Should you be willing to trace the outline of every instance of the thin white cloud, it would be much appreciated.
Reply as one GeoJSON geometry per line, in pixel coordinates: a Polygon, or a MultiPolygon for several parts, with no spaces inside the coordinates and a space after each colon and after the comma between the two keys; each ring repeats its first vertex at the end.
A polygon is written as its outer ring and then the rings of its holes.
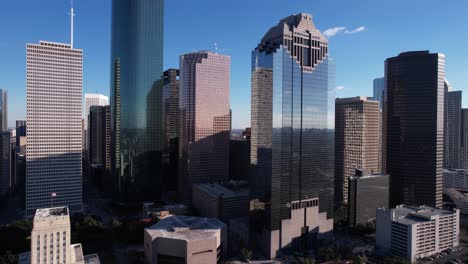
{"type": "Polygon", "coordinates": [[[352,31],[347,30],[343,33],[347,34],[353,34],[361,32],[365,30],[366,28],[365,26],[361,26],[353,30],[350,30],[352,31]]]}
{"type": "Polygon", "coordinates": [[[341,91],[342,90],[346,88],[343,86],[337,86],[336,89],[337,91],[341,91]]]}
{"type": "Polygon", "coordinates": [[[343,27],[333,27],[335,28],[331,28],[324,31],[323,34],[327,37],[332,37],[341,32],[345,30],[347,28],[343,27]]]}

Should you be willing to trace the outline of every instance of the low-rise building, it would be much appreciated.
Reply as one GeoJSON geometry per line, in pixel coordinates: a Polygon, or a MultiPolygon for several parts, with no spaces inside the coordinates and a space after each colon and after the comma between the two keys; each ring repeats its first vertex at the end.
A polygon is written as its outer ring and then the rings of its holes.
{"type": "Polygon", "coordinates": [[[192,199],[193,206],[199,215],[206,217],[215,218],[219,219],[225,223],[228,223],[230,219],[248,216],[250,209],[250,191],[247,182],[243,181],[231,181],[223,183],[212,183],[196,184],[193,186],[192,199]]]}
{"type": "Polygon", "coordinates": [[[163,219],[156,224],[150,227],[145,229],[144,238],[144,245],[145,257],[148,263],[157,264],[170,263],[193,264],[221,263],[226,256],[227,248],[227,226],[217,219],[186,216],[178,216],[174,215],[163,219]]]}
{"type": "Polygon", "coordinates": [[[410,206],[401,205],[393,209],[377,208],[376,244],[377,250],[382,254],[390,254],[406,258],[408,261],[413,262],[419,258],[423,258],[438,253],[451,247],[458,246],[459,242],[459,227],[460,219],[459,210],[455,209],[450,211],[437,209],[431,207],[425,206],[414,207],[410,206]]]}
{"type": "Polygon", "coordinates": [[[364,224],[373,221],[376,217],[376,209],[382,207],[387,208],[389,201],[389,175],[377,174],[373,174],[369,171],[365,170],[356,170],[355,176],[349,177],[348,186],[348,222],[350,226],[355,226],[359,224],[364,224]]]}

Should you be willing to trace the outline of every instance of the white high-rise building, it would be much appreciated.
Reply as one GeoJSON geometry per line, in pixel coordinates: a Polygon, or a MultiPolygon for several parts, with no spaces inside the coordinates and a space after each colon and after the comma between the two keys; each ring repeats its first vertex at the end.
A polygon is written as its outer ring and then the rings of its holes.
{"type": "Polygon", "coordinates": [[[72,212],[81,211],[82,205],[82,72],[83,50],[75,49],[69,44],[40,41],[40,44],[27,44],[27,120],[28,124],[26,178],[26,216],[32,216],[38,208],[56,206],[68,206],[72,212]]]}

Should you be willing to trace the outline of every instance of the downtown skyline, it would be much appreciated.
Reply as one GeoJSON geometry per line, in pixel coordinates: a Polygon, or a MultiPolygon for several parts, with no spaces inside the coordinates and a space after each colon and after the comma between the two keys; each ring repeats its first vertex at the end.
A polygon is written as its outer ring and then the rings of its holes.
{"type": "MultiPolygon", "coordinates": [[[[250,126],[250,48],[255,45],[256,37],[269,28],[271,23],[292,13],[310,12],[317,21],[317,28],[324,32],[338,32],[331,39],[330,52],[337,65],[336,97],[347,97],[359,95],[372,96],[372,79],[383,76],[383,59],[408,50],[428,50],[444,53],[447,58],[447,77],[454,90],[463,90],[468,84],[462,73],[468,71],[468,66],[464,60],[468,54],[464,47],[468,42],[463,25],[468,23],[461,10],[466,10],[468,3],[456,0],[449,6],[434,0],[420,7],[422,1],[405,3],[406,9],[398,11],[400,23],[389,23],[383,21],[388,10],[396,10],[403,1],[386,1],[375,3],[368,1],[353,1],[349,3],[342,3],[339,9],[325,1],[300,1],[286,5],[278,1],[260,1],[247,4],[219,3],[209,0],[193,3],[186,1],[167,1],[165,9],[164,69],[177,67],[179,55],[198,50],[213,50],[216,42],[219,53],[232,56],[231,106],[233,114],[233,128],[242,128],[250,126]],[[210,14],[206,19],[191,13],[192,7],[210,14]],[[439,13],[452,14],[445,18],[443,23],[432,18],[439,13]],[[259,8],[265,8],[266,12],[258,13],[259,8]],[[236,9],[243,12],[231,12],[236,9]],[[417,20],[412,14],[418,14],[417,20]]],[[[0,3],[0,32],[11,32],[0,40],[0,73],[0,88],[9,91],[10,108],[9,127],[14,126],[14,121],[25,118],[25,61],[24,46],[26,42],[36,42],[41,39],[69,43],[69,2],[42,1],[38,3],[27,0],[19,3],[0,3]]],[[[75,2],[75,46],[85,51],[83,93],[101,93],[109,96],[110,26],[110,1],[95,1],[84,0],[75,2]]],[[[468,94],[464,93],[464,102],[468,102],[468,94]]]]}

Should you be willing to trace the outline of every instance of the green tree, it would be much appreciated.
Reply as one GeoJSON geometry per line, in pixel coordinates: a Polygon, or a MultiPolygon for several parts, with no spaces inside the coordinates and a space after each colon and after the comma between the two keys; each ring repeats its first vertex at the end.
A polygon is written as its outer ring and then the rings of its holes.
{"type": "Polygon", "coordinates": [[[7,254],[7,251],[9,251],[14,255],[30,250],[30,236],[32,228],[32,224],[31,220],[22,220],[16,221],[8,225],[0,226],[0,255],[7,254]]]}
{"type": "Polygon", "coordinates": [[[363,264],[367,263],[368,260],[366,256],[364,255],[356,255],[353,260],[353,264],[363,264]]]}
{"type": "Polygon", "coordinates": [[[341,206],[335,211],[334,216],[334,221],[335,225],[342,226],[346,226],[348,223],[348,214],[347,209],[345,206],[341,206]]]}
{"type": "Polygon", "coordinates": [[[240,257],[241,261],[245,262],[249,262],[252,257],[253,252],[245,248],[242,248],[240,251],[240,257]]]}

